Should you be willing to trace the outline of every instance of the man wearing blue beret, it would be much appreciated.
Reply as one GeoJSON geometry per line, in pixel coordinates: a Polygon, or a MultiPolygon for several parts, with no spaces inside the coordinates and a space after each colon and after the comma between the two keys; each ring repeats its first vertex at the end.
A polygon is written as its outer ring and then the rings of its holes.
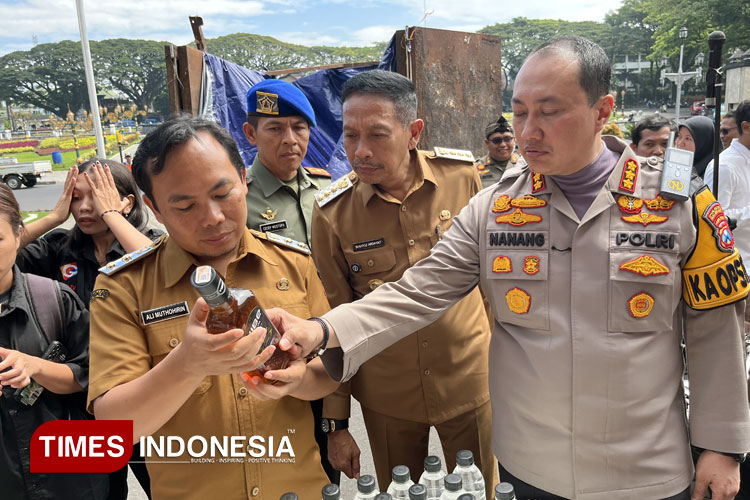
{"type": "Polygon", "coordinates": [[[330,184],[331,176],[325,169],[301,166],[307,150],[311,127],[316,126],[314,111],[304,94],[292,84],[279,80],[269,79],[252,86],[247,93],[247,121],[242,128],[248,141],[257,147],[257,155],[246,176],[248,186],[247,201],[247,227],[264,232],[277,234],[308,245],[310,241],[312,212],[315,193],[330,184]]]}
{"type": "MultiPolygon", "coordinates": [[[[292,244],[308,253],[311,233],[311,218],[316,192],[331,184],[331,176],[325,169],[301,166],[307,150],[311,127],[316,126],[314,111],[307,98],[296,86],[282,80],[268,79],[252,86],[247,93],[247,121],[242,128],[248,141],[257,147],[257,154],[246,175],[248,189],[246,197],[248,228],[268,233],[270,239],[276,234],[295,240],[292,244]]],[[[314,420],[315,437],[321,452],[321,463],[332,483],[339,484],[340,472],[332,467],[327,458],[327,437],[320,427],[322,415],[322,400],[311,401],[314,420]]]]}

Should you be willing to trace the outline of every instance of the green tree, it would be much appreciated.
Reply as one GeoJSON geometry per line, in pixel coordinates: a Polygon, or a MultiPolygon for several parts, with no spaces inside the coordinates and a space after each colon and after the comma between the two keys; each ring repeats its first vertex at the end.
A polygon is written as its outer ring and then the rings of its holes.
{"type": "Polygon", "coordinates": [[[0,96],[14,103],[24,103],[44,109],[64,118],[69,109],[77,112],[87,101],[87,92],[83,66],[83,60],[80,42],[63,41],[56,43],[39,44],[28,51],[16,51],[0,57],[0,96]]]}
{"type": "Polygon", "coordinates": [[[167,94],[166,69],[165,63],[164,46],[167,42],[140,40],[116,39],[110,39],[91,43],[92,60],[96,70],[97,81],[104,86],[120,92],[141,109],[146,105],[153,109],[162,96],[167,94]]]}

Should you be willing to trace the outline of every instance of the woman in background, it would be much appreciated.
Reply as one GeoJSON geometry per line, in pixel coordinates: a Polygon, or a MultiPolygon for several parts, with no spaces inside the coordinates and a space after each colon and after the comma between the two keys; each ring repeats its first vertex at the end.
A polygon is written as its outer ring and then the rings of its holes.
{"type": "Polygon", "coordinates": [[[694,167],[698,175],[702,178],[708,164],[713,158],[714,125],[712,120],[705,116],[694,116],[680,124],[674,146],[677,148],[694,152],[694,167]]]}

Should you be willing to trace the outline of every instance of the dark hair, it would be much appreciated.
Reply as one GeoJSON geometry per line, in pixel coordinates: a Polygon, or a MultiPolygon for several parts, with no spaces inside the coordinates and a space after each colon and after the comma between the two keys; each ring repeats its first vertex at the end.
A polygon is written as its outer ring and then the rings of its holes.
{"type": "Polygon", "coordinates": [[[15,235],[17,236],[24,225],[20,212],[19,205],[10,187],[4,183],[0,183],[0,216],[5,216],[12,227],[15,235]]]}
{"type": "Polygon", "coordinates": [[[252,113],[248,113],[246,121],[249,124],[255,129],[257,130],[260,118],[261,117],[256,114],[252,113]]]}
{"type": "Polygon", "coordinates": [[[552,39],[542,44],[533,50],[526,60],[537,53],[542,54],[553,51],[568,53],[573,56],[579,65],[579,84],[586,93],[590,106],[594,105],[599,98],[607,94],[610,88],[611,72],[610,61],[601,47],[595,43],[582,37],[570,35],[552,39]]]}
{"type": "Polygon", "coordinates": [[[647,116],[636,123],[631,130],[631,138],[634,145],[637,146],[641,139],[642,132],[645,130],[657,131],[669,126],[670,130],[675,130],[675,126],[671,120],[657,113],[647,116]]]}
{"type": "Polygon", "coordinates": [[[742,124],[744,122],[750,122],[750,100],[745,100],[740,102],[738,106],[734,111],[734,117],[738,128],[739,136],[743,135],[742,124]]]}
{"type": "Polygon", "coordinates": [[[417,98],[413,82],[407,78],[397,73],[381,70],[371,70],[359,73],[345,82],[342,88],[342,105],[351,95],[360,93],[381,96],[390,100],[393,104],[395,117],[402,125],[405,130],[411,121],[417,120],[417,98]]]}
{"type": "Polygon", "coordinates": [[[730,118],[735,119],[735,112],[733,111],[729,111],[722,116],[722,119],[726,118],[730,118]]]}
{"type": "MultiPolygon", "coordinates": [[[[82,174],[89,170],[97,161],[103,165],[108,166],[112,175],[116,187],[120,197],[126,197],[131,194],[134,197],[132,209],[125,217],[133,226],[142,231],[145,227],[148,220],[148,216],[133,176],[128,168],[122,164],[113,160],[98,158],[92,158],[79,166],[79,174],[82,174]]],[[[72,248],[80,248],[83,243],[86,239],[91,237],[85,233],[76,225],[71,231],[67,240],[63,244],[68,245],[72,248]]]]}
{"type": "Polygon", "coordinates": [[[199,132],[208,132],[225,150],[231,162],[241,178],[245,167],[234,140],[225,129],[215,122],[190,115],[180,115],[170,118],[148,134],[140,144],[133,159],[132,172],[138,186],[151,200],[157,208],[152,191],[152,177],[159,174],[163,170],[168,156],[173,150],[195,138],[199,132]]]}

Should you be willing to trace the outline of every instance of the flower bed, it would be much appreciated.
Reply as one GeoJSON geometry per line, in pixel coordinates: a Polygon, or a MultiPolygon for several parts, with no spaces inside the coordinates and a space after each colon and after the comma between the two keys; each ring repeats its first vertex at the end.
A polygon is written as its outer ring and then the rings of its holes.
{"type": "MultiPolygon", "coordinates": [[[[40,142],[39,140],[11,140],[9,141],[0,141],[0,152],[7,153],[9,149],[24,148],[28,147],[33,148],[37,146],[40,142]]],[[[15,152],[20,152],[18,151],[12,151],[15,152]]],[[[27,149],[23,151],[28,151],[27,149]]]]}

